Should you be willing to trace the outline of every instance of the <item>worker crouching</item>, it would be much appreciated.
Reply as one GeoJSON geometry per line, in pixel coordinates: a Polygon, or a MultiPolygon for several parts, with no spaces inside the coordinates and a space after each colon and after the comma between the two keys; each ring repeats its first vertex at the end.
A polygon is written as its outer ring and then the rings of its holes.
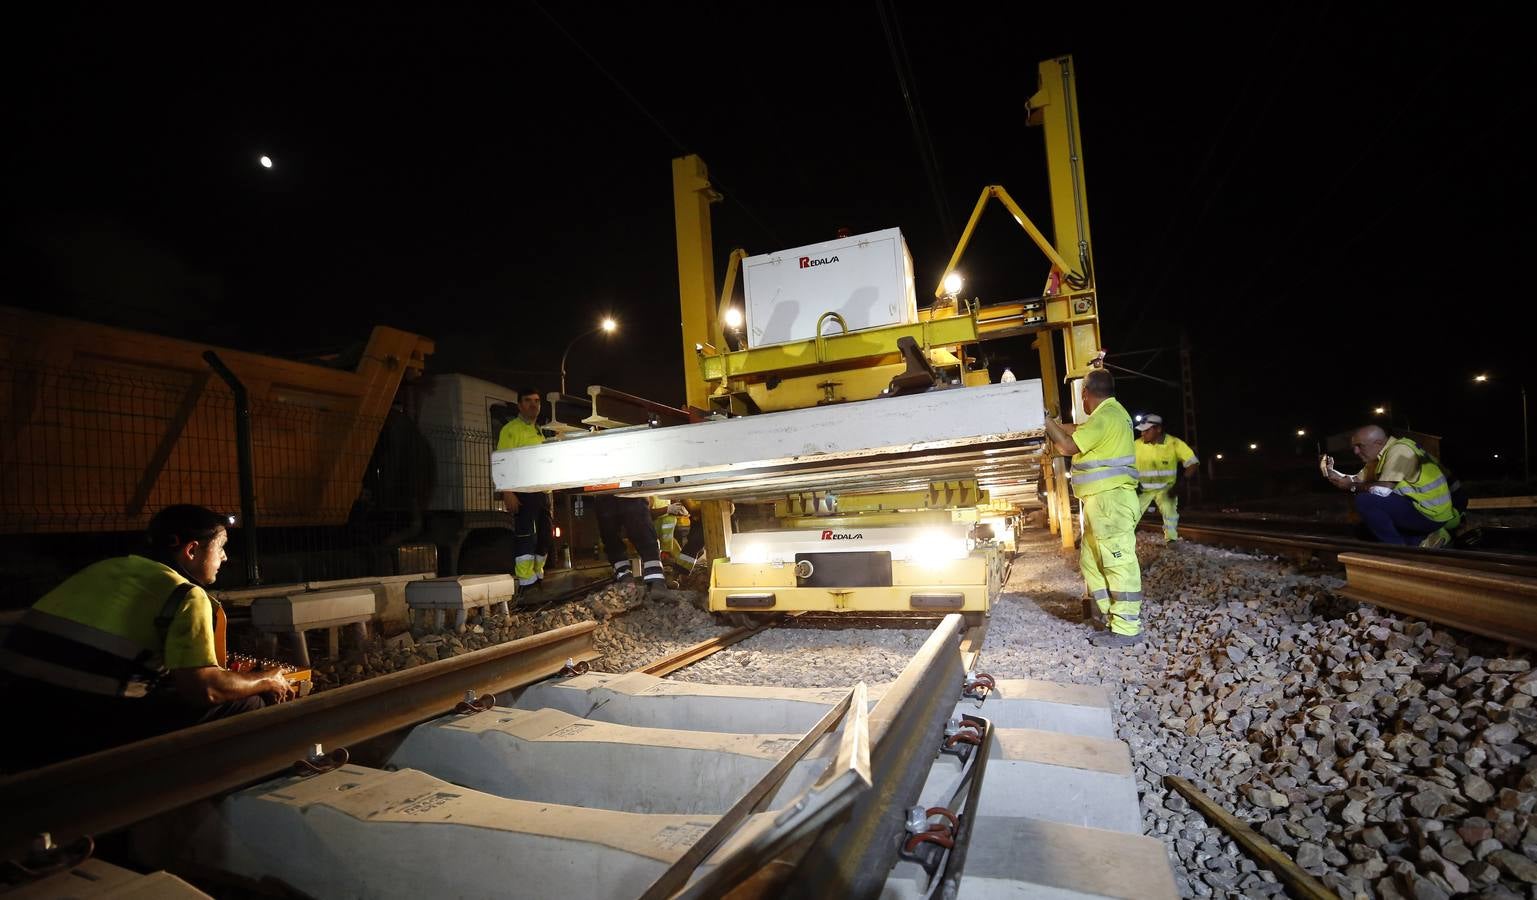
{"type": "Polygon", "coordinates": [[[1351,437],[1351,449],[1364,466],[1356,475],[1345,475],[1335,470],[1333,458],[1324,455],[1319,465],[1326,479],[1338,489],[1349,492],[1366,529],[1381,543],[1436,548],[1450,544],[1453,533],[1463,526],[1467,502],[1458,485],[1436,458],[1407,437],[1390,437],[1380,426],[1370,425],[1358,429],[1351,437]]]}

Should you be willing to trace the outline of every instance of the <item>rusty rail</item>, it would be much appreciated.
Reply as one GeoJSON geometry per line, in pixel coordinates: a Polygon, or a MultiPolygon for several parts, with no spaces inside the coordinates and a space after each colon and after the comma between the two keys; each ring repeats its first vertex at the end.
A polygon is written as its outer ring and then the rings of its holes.
{"type": "Polygon", "coordinates": [[[1348,598],[1530,648],[1537,648],[1537,572],[1512,566],[1497,566],[1480,569],[1361,553],[1339,553],[1338,560],[1345,567],[1348,584],[1339,594],[1348,598]]]}
{"type": "Polygon", "coordinates": [[[740,627],[728,632],[687,647],[673,654],[660,658],[634,670],[635,672],[664,677],[758,633],[781,623],[787,617],[778,616],[756,625],[740,627]]]}
{"type": "MultiPolygon", "coordinates": [[[[1324,535],[1259,528],[1249,528],[1189,523],[1182,520],[1179,527],[1180,538],[1200,543],[1273,553],[1296,558],[1316,557],[1324,561],[1331,561],[1345,553],[1363,553],[1376,556],[1431,562],[1435,564],[1482,570],[1495,566],[1508,566],[1518,569],[1537,567],[1537,556],[1511,553],[1441,548],[1431,550],[1417,547],[1397,546],[1324,535]]],[[[1162,525],[1154,521],[1139,524],[1139,530],[1162,533],[1162,525]]]]}
{"type": "Polygon", "coordinates": [[[347,746],[394,732],[451,711],[468,690],[493,693],[521,687],[557,673],[568,659],[587,662],[599,656],[592,644],[596,622],[584,622],[320,693],[303,699],[92,754],[0,780],[0,808],[7,811],[0,829],[0,858],[19,858],[38,834],[47,831],[61,844],[85,835],[99,835],[281,773],[316,745],[347,746]]]}

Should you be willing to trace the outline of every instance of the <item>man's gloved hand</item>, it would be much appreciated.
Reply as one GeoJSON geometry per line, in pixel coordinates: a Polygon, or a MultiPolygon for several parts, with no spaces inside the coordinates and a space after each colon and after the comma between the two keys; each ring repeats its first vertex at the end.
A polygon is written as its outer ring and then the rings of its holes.
{"type": "Polygon", "coordinates": [[[679,503],[671,503],[667,508],[667,515],[682,517],[690,515],[687,509],[684,505],[679,503]]]}

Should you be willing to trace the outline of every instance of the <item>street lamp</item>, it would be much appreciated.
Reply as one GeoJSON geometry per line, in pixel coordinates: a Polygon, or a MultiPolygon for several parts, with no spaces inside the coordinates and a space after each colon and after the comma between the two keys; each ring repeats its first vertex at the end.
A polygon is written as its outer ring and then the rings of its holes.
{"type": "Polygon", "coordinates": [[[600,332],[612,334],[617,328],[617,322],[611,317],[605,317],[599,326],[576,336],[567,345],[561,359],[560,370],[560,392],[562,396],[566,396],[566,377],[567,373],[566,366],[567,358],[573,346],[584,337],[600,332]]]}
{"type": "Polygon", "coordinates": [[[1375,415],[1382,415],[1386,413],[1386,407],[1380,406],[1376,406],[1373,411],[1375,415]]]}
{"type": "Polygon", "coordinates": [[[1253,451],[1257,450],[1260,446],[1256,443],[1249,443],[1249,450],[1253,451]]]}
{"type": "MultiPolygon", "coordinates": [[[[1521,395],[1522,421],[1523,471],[1523,482],[1531,481],[1530,470],[1529,437],[1527,392],[1524,384],[1519,384],[1518,387],[1521,395]]],[[[1490,376],[1486,374],[1478,374],[1473,379],[1475,383],[1486,383],[1490,381],[1490,376]]]]}
{"type": "Polygon", "coordinates": [[[1307,433],[1305,429],[1300,428],[1296,430],[1296,436],[1301,437],[1305,437],[1307,433]]]}

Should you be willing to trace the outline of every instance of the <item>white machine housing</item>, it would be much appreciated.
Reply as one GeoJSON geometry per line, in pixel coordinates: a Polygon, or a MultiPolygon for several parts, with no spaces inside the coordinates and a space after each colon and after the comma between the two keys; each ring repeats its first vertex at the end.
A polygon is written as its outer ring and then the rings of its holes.
{"type": "MultiPolygon", "coordinates": [[[[818,319],[826,312],[840,313],[850,331],[917,322],[917,307],[911,255],[899,229],[892,228],[746,258],[742,264],[747,338],[752,347],[815,339],[818,319]]],[[[838,334],[841,328],[831,320],[823,326],[824,334],[838,334]]]]}

